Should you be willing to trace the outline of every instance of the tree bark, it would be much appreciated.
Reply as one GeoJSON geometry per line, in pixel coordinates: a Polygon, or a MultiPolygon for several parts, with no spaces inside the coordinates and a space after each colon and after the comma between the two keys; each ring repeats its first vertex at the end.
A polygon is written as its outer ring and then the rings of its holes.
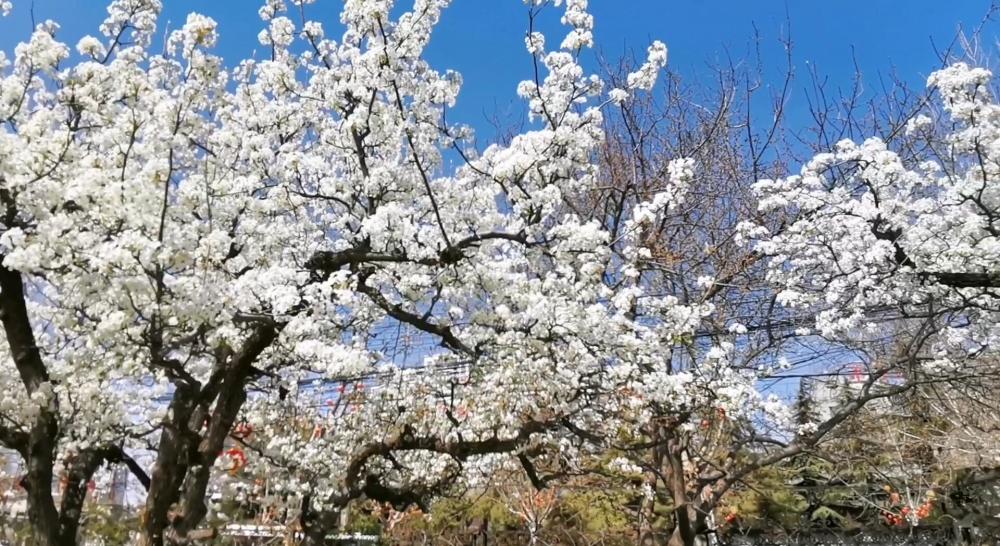
{"type": "Polygon", "coordinates": [[[142,525],[141,545],[150,546],[187,542],[189,533],[195,530],[208,512],[205,500],[213,466],[223,449],[226,440],[246,399],[246,383],[253,373],[255,360],[277,339],[280,327],[272,323],[257,326],[247,338],[239,352],[221,351],[217,355],[216,371],[204,386],[185,380],[179,380],[163,426],[142,525]]]}
{"type": "Polygon", "coordinates": [[[657,520],[656,508],[662,473],[665,464],[664,427],[654,424],[648,434],[649,442],[652,446],[650,450],[649,470],[646,474],[645,483],[651,493],[651,497],[643,499],[640,509],[640,518],[639,541],[640,546],[664,546],[665,531],[657,520]]]}
{"type": "Polygon", "coordinates": [[[151,475],[150,486],[141,523],[142,535],[139,542],[143,546],[163,546],[171,508],[178,499],[180,486],[185,475],[187,466],[189,437],[191,433],[188,429],[190,419],[194,409],[195,401],[190,387],[178,385],[169,406],[166,420],[163,424],[156,458],[151,475]]]}
{"type": "Polygon", "coordinates": [[[672,436],[667,442],[664,459],[666,464],[665,471],[669,481],[668,487],[673,501],[674,529],[668,542],[668,546],[696,546],[696,532],[692,515],[691,503],[688,494],[683,462],[683,444],[672,436]]]}
{"type": "MultiPolygon", "coordinates": [[[[33,543],[39,546],[56,546],[61,544],[59,515],[52,493],[54,459],[56,455],[56,441],[59,430],[51,401],[40,406],[23,444],[11,447],[19,451],[26,464],[26,474],[22,482],[27,494],[27,512],[33,543]]],[[[32,395],[49,382],[49,377],[36,342],[26,308],[23,282],[20,273],[0,265],[0,317],[12,358],[28,395],[32,395]]]]}

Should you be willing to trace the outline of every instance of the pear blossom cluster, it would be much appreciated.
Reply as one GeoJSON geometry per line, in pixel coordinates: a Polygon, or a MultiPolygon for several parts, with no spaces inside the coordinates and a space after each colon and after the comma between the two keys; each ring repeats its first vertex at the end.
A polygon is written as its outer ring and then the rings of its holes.
{"type": "Polygon", "coordinates": [[[967,358],[986,354],[997,339],[1000,239],[1000,193],[995,182],[998,175],[997,153],[1000,148],[1000,108],[990,91],[991,73],[959,62],[932,74],[927,83],[940,99],[940,109],[915,113],[906,125],[905,146],[899,147],[876,137],[860,143],[843,140],[830,152],[817,155],[796,175],[784,179],[760,181],[755,187],[763,211],[794,211],[795,220],[774,233],[760,226],[747,226],[747,233],[757,241],[756,249],[771,260],[769,278],[781,289],[776,298],[784,305],[816,312],[815,330],[827,336],[863,337],[877,331],[885,320],[938,317],[940,331],[919,354],[929,367],[955,367],[967,358]]]}

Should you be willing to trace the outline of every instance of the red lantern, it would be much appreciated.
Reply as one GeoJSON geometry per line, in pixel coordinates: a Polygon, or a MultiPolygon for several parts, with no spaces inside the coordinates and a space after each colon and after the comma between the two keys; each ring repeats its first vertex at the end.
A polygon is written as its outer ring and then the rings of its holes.
{"type": "Polygon", "coordinates": [[[230,475],[234,475],[247,465],[247,458],[243,450],[237,447],[226,450],[225,454],[232,459],[233,463],[229,470],[230,475]]]}

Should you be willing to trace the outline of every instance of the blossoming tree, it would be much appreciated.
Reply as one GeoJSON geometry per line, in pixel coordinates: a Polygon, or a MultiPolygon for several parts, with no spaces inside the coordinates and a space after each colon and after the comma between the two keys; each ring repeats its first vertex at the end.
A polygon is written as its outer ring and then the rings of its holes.
{"type": "MultiPolygon", "coordinates": [[[[582,58],[595,39],[586,0],[557,1],[567,33],[556,47],[532,30],[525,41],[535,74],[517,87],[531,117],[530,126],[507,143],[475,149],[470,128],[451,123],[445,114],[458,98],[461,76],[436,70],[421,57],[448,0],[415,0],[402,14],[390,0],[347,0],[341,13],[339,39],[311,18],[311,0],[268,0],[261,9],[263,57],[226,61],[211,53],[219,32],[214,20],[194,13],[152,53],[160,0],[113,0],[99,37],[83,37],[72,54],[47,21],[0,63],[0,205],[0,314],[6,343],[0,365],[0,444],[21,454],[34,540],[45,546],[75,543],[87,482],[103,463],[126,463],[147,490],[140,526],[143,544],[188,543],[207,515],[210,492],[240,472],[259,476],[291,506],[309,540],[320,543],[346,505],[361,497],[400,507],[419,504],[503,466],[520,468],[536,488],[574,472],[622,429],[658,430],[664,416],[720,412],[744,426],[770,406],[753,388],[759,373],[742,373],[730,362],[739,325],[692,351],[697,365],[672,369],[672,354],[711,316],[719,279],[684,283],[701,296],[680,298],[650,281],[651,229],[680,206],[696,180],[696,163],[682,158],[667,162],[657,188],[618,212],[614,227],[579,214],[575,197],[600,185],[596,157],[604,141],[604,114],[652,87],[666,60],[666,47],[654,42],[644,63],[612,90],[584,68],[582,58]],[[400,359],[385,337],[422,339],[418,352],[400,359]]],[[[957,66],[936,76],[959,124],[942,172],[926,161],[910,167],[875,141],[817,158],[801,176],[758,185],[767,209],[795,203],[800,216],[780,231],[746,228],[770,263],[784,303],[817,309],[821,332],[845,336],[888,307],[948,321],[933,361],[946,366],[988,348],[997,280],[989,257],[996,244],[989,124],[997,110],[981,91],[984,73],[957,66]]],[[[710,478],[731,484],[742,475],[724,468],[710,478]]],[[[809,433],[815,440],[837,423],[832,421],[809,433]]],[[[532,19],[548,2],[528,1],[532,19]]],[[[790,447],[762,459],[781,460],[790,447]]],[[[690,544],[694,527],[677,536],[690,544]]]]}
{"type": "MultiPolygon", "coordinates": [[[[622,89],[606,90],[578,64],[581,51],[592,45],[592,19],[581,0],[566,2],[563,20],[570,30],[558,49],[547,51],[543,35],[532,32],[526,42],[540,75],[518,87],[538,125],[505,145],[474,152],[468,129],[446,123],[443,114],[459,93],[459,75],[434,71],[420,56],[447,1],[416,1],[411,10],[393,19],[391,1],[349,1],[340,16],[345,30],[338,43],[305,16],[307,2],[268,1],[260,11],[269,58],[227,64],[210,52],[217,38],[215,21],[196,14],[167,36],[162,56],[149,52],[161,3],[155,0],[115,0],[98,38],[85,37],[76,45],[80,60],[64,68],[71,51],[55,39],[56,24],[44,22],[17,52],[3,79],[4,326],[11,357],[4,378],[11,386],[3,442],[25,457],[32,528],[40,545],[73,543],[82,495],[64,495],[58,510],[51,491],[57,468],[66,467],[78,489],[102,461],[130,460],[124,451],[151,448],[156,458],[149,473],[132,461],[148,490],[141,526],[145,544],[185,541],[205,516],[207,493],[234,429],[259,431],[238,437],[254,455],[238,462],[271,466],[303,504],[302,523],[311,537],[322,537],[339,507],[359,496],[401,504],[421,502],[485,455],[507,453],[541,485],[532,458],[547,456],[570,466],[574,448],[559,435],[599,418],[591,409],[597,399],[608,405],[624,385],[675,401],[681,393],[641,379],[638,368],[705,311],[651,295],[607,250],[608,235],[595,223],[582,222],[564,206],[563,196],[594,179],[593,152],[602,140],[601,111],[652,85],[667,56],[660,43],[622,89]],[[437,347],[420,356],[420,368],[467,365],[463,382],[426,381],[378,391],[347,411],[307,411],[298,393],[302,384],[377,374],[404,379],[413,375],[373,342],[389,324],[434,340],[437,347]],[[324,432],[303,437],[290,423],[304,414],[323,426],[324,432]],[[623,269],[628,282],[608,284],[606,274],[623,269]],[[655,309],[656,320],[635,320],[637,309],[655,309]],[[461,157],[459,168],[445,168],[445,152],[461,157]]],[[[672,190],[637,208],[634,223],[648,222],[679,199],[672,190]]]]}
{"type": "MultiPolygon", "coordinates": [[[[1000,287],[997,264],[999,195],[995,186],[997,125],[999,109],[989,90],[990,72],[958,63],[934,73],[927,82],[940,98],[942,109],[925,108],[913,113],[905,128],[906,135],[891,145],[877,137],[859,144],[848,140],[838,143],[834,152],[817,155],[797,175],[756,185],[763,210],[784,209],[794,215],[792,223],[772,232],[760,227],[750,229],[760,238],[756,248],[770,260],[770,279],[780,291],[777,297],[782,304],[816,313],[815,331],[825,336],[844,339],[872,339],[893,323],[907,344],[899,357],[927,373],[960,374],[989,355],[997,335],[997,292],[1000,287]]],[[[889,364],[872,371],[878,378],[892,371],[889,364]]]]}

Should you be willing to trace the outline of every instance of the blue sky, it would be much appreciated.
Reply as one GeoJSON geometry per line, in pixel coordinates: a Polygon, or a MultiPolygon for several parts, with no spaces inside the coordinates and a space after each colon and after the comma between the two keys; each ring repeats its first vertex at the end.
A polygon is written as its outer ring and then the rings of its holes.
{"type": "MultiPolygon", "coordinates": [[[[788,35],[790,25],[798,78],[791,95],[792,111],[800,111],[809,62],[834,85],[849,85],[856,60],[873,86],[879,75],[894,72],[913,85],[922,86],[928,73],[939,65],[933,44],[946,48],[960,27],[976,28],[989,8],[990,0],[660,0],[591,0],[599,48],[609,59],[631,50],[641,54],[653,38],[668,43],[671,67],[692,81],[709,76],[711,64],[747,58],[755,26],[762,39],[762,55],[771,84],[778,85],[785,60],[779,37],[788,35]]],[[[530,75],[530,60],[522,47],[528,11],[520,0],[454,0],[432,42],[427,56],[438,69],[454,68],[463,74],[465,86],[452,120],[473,124],[482,134],[491,132],[485,116],[497,112],[502,116],[521,112],[515,93],[516,83],[530,75]]],[[[61,37],[72,45],[82,34],[95,33],[104,13],[104,0],[16,0],[13,16],[0,20],[0,49],[8,51],[31,32],[31,6],[36,20],[54,19],[63,26],[61,37]]],[[[220,52],[230,61],[250,55],[257,47],[256,36],[261,24],[256,13],[260,3],[253,0],[167,0],[163,21],[170,21],[173,29],[182,24],[188,11],[199,11],[220,21],[220,52]]],[[[340,0],[319,0],[308,9],[332,31],[341,5],[340,0]]],[[[996,42],[998,25],[990,22],[984,30],[988,44],[996,42]]],[[[558,14],[554,9],[542,28],[552,28],[558,14]]],[[[562,36],[552,35],[549,43],[558,43],[562,36]]]]}

